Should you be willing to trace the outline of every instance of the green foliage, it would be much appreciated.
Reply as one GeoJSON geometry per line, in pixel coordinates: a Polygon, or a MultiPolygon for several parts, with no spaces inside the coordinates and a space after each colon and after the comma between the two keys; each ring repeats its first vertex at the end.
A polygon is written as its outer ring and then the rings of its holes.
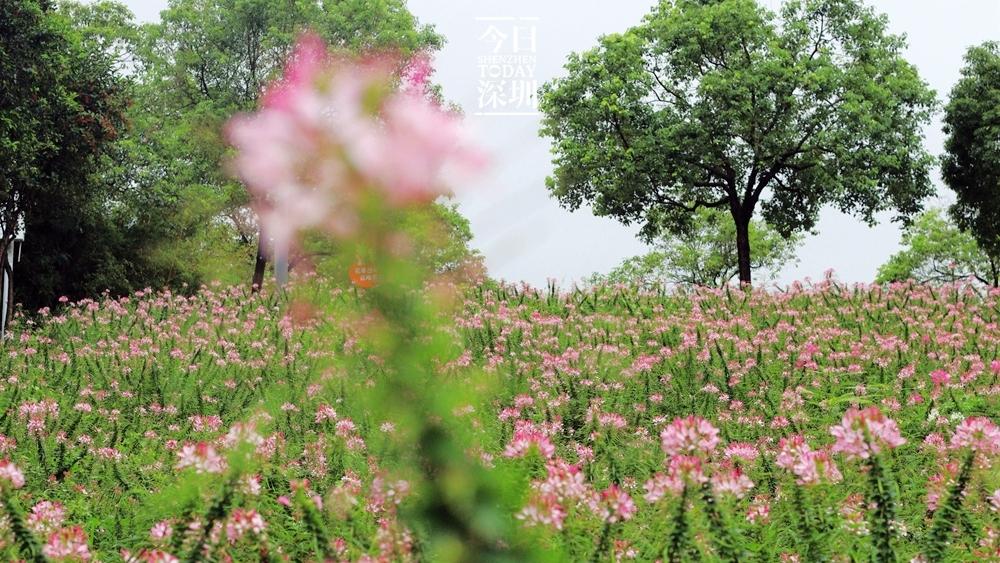
{"type": "Polygon", "coordinates": [[[31,0],[7,0],[0,4],[0,75],[4,76],[4,87],[0,93],[0,162],[4,162],[0,183],[0,252],[14,235],[18,221],[23,221],[27,241],[17,281],[31,281],[15,288],[17,300],[32,308],[51,304],[59,294],[80,295],[89,281],[114,289],[129,285],[120,282],[130,268],[128,260],[115,253],[117,231],[106,215],[112,190],[105,172],[116,157],[116,143],[125,125],[127,84],[115,71],[115,62],[91,36],[61,11],[31,0]]]}
{"type": "MultiPolygon", "coordinates": [[[[138,26],[124,4],[106,0],[90,4],[64,0],[55,8],[42,9],[37,1],[4,2],[1,70],[11,86],[0,93],[0,158],[5,164],[0,182],[6,203],[0,222],[11,226],[16,216],[23,215],[28,233],[22,262],[17,268],[16,300],[32,311],[55,303],[62,294],[76,299],[104,292],[119,296],[144,287],[194,288],[207,279],[233,283],[249,278],[257,229],[246,191],[222,166],[228,155],[221,128],[232,114],[253,109],[264,84],[276,74],[298,33],[311,27],[334,45],[353,50],[396,49],[405,54],[439,48],[444,39],[429,26],[418,23],[401,0],[326,3],[243,0],[202,2],[172,1],[159,24],[138,26]]],[[[443,207],[410,219],[418,251],[440,271],[451,270],[467,258],[468,224],[454,211],[443,207]]]]}
{"type": "MultiPolygon", "coordinates": [[[[482,269],[482,258],[478,251],[470,248],[472,233],[468,220],[460,214],[455,204],[445,203],[433,203],[429,205],[408,209],[401,217],[397,226],[399,233],[405,237],[401,242],[408,258],[415,261],[432,274],[455,275],[462,279],[465,275],[482,269]]],[[[343,252],[333,240],[315,234],[305,237],[298,261],[312,261],[316,272],[321,275],[346,282],[348,268],[361,257],[343,252]]],[[[298,268],[297,260],[292,267],[298,268]]]]}
{"type": "Polygon", "coordinates": [[[117,560],[122,549],[163,548],[182,560],[286,560],[384,558],[410,560],[607,561],[631,551],[637,561],[778,561],[783,553],[807,561],[879,559],[987,560],[997,547],[991,531],[1000,521],[989,500],[1000,485],[996,449],[980,450],[978,460],[954,441],[958,419],[997,411],[991,347],[997,340],[997,296],[973,287],[908,285],[845,287],[829,281],[780,293],[694,289],[655,293],[628,286],[559,292],[490,283],[453,296],[414,290],[424,266],[394,258],[375,263],[390,281],[370,291],[347,291],[322,278],[298,280],[283,295],[206,286],[190,296],[149,292],[121,299],[67,304],[40,327],[18,322],[0,357],[8,377],[0,388],[2,456],[24,471],[25,486],[5,491],[4,510],[18,515],[0,533],[0,560],[26,558],[48,539],[36,532],[31,515],[40,500],[64,505],[66,526],[82,526],[94,559],[117,560]],[[908,442],[869,461],[849,462],[837,452],[828,460],[843,472],[843,480],[804,485],[776,459],[781,439],[801,434],[816,451],[831,451],[831,428],[850,404],[879,405],[891,413],[908,442]],[[668,420],[695,412],[719,427],[721,444],[699,467],[705,477],[650,501],[643,483],[668,469],[660,434],[668,420]],[[574,501],[564,492],[562,528],[515,517],[543,494],[548,462],[571,464],[580,483],[561,483],[588,492],[574,501]],[[519,426],[551,427],[552,458],[504,455],[519,426]],[[237,510],[255,510],[266,523],[266,533],[237,540],[212,541],[209,522],[231,523],[237,510]],[[215,472],[179,467],[182,447],[209,444],[227,459],[225,468],[215,472]],[[618,483],[636,504],[633,517],[611,523],[601,512],[601,489],[618,483]],[[934,392],[927,373],[953,364],[958,357],[965,382],[934,392]],[[737,469],[754,482],[742,497],[717,488],[714,478],[737,469]],[[22,407],[44,399],[57,404],[34,431],[22,407]],[[174,531],[159,543],[148,532],[156,524],[174,531]],[[821,342],[808,366],[801,359],[811,342],[821,342]],[[735,442],[754,456],[728,455],[735,442]],[[602,421],[608,414],[622,417],[622,427],[602,421]],[[939,497],[934,514],[927,513],[932,495],[939,497]],[[255,475],[260,490],[244,486],[255,475]],[[232,436],[246,439],[233,449],[232,436]]]}
{"type": "MultiPolygon", "coordinates": [[[[175,246],[186,249],[205,248],[220,242],[227,251],[231,271],[250,272],[243,262],[259,236],[246,189],[229,175],[225,162],[229,153],[222,126],[235,114],[253,110],[266,84],[278,74],[298,35],[308,29],[320,34],[329,44],[353,52],[376,50],[395,50],[406,56],[419,51],[435,51],[444,41],[430,26],[420,24],[401,0],[318,2],[275,0],[172,0],[158,23],[141,26],[136,46],[137,80],[135,103],[131,108],[133,157],[138,163],[134,173],[153,195],[157,212],[167,230],[170,222],[182,221],[187,232],[175,246]],[[187,200],[205,202],[208,197],[217,207],[201,221],[183,222],[191,215],[187,200]]],[[[196,251],[187,256],[196,275],[219,271],[227,256],[219,251],[206,260],[196,251]]]]}
{"type": "MultiPolygon", "coordinates": [[[[697,210],[687,231],[679,235],[664,232],[658,236],[655,251],[627,259],[606,275],[596,274],[589,279],[589,283],[624,283],[650,287],[665,282],[720,287],[730,283],[738,274],[735,224],[725,214],[717,210],[701,208],[697,210]]],[[[761,220],[752,220],[749,226],[752,267],[759,273],[774,275],[786,264],[794,260],[796,247],[801,243],[802,236],[797,233],[785,238],[761,220]]]]}
{"type": "Polygon", "coordinates": [[[878,211],[895,210],[897,219],[906,219],[920,210],[920,201],[933,192],[927,175],[933,159],[923,150],[921,128],[928,120],[936,97],[902,55],[906,41],[887,32],[887,20],[856,0],[802,0],[786,2],[779,17],[752,0],[661,1],[639,26],[601,38],[598,47],[569,57],[566,76],[546,84],[541,90],[542,134],[553,139],[555,173],[547,182],[551,193],[569,210],[588,202],[596,214],[642,225],[642,236],[650,241],[662,231],[682,233],[691,222],[693,211],[704,207],[728,210],[735,222],[741,281],[750,282],[749,222],[759,208],[768,224],[784,235],[814,228],[820,207],[829,203],[872,224],[878,211]]]}
{"type": "Polygon", "coordinates": [[[946,184],[956,193],[957,200],[950,211],[961,228],[973,234],[981,247],[995,260],[1000,259],[1000,163],[1000,43],[992,41],[971,48],[967,51],[961,78],[952,90],[944,115],[945,154],[942,158],[942,175],[946,184]]]}
{"type": "Polygon", "coordinates": [[[980,248],[973,236],[960,230],[944,213],[937,209],[930,209],[917,217],[911,225],[904,229],[902,240],[903,249],[890,257],[888,261],[879,268],[876,281],[882,283],[901,281],[912,279],[919,282],[950,283],[971,278],[988,285],[997,286],[999,273],[997,263],[980,248]]]}

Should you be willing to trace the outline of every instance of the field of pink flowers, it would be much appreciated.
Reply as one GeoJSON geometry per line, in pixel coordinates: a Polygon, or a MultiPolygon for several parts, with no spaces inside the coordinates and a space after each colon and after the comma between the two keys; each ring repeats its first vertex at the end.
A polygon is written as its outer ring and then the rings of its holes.
{"type": "Polygon", "coordinates": [[[576,561],[858,561],[968,561],[1000,558],[1000,477],[993,462],[1000,453],[1000,430],[996,425],[1000,294],[971,287],[845,287],[831,280],[774,291],[705,290],[650,293],[620,286],[563,292],[487,283],[467,288],[431,286],[412,299],[436,303],[438,314],[418,332],[436,367],[425,391],[449,403],[426,407],[399,385],[398,366],[380,356],[383,320],[372,313],[370,296],[312,278],[283,296],[210,286],[190,296],[145,292],[117,300],[70,302],[31,323],[21,319],[4,347],[0,410],[0,557],[6,560],[257,561],[356,561],[456,560],[435,531],[465,529],[461,541],[483,541],[482,559],[576,561]],[[439,442],[429,441],[423,418],[444,430],[439,442]],[[416,457],[408,449],[417,440],[424,452],[416,457]]]}

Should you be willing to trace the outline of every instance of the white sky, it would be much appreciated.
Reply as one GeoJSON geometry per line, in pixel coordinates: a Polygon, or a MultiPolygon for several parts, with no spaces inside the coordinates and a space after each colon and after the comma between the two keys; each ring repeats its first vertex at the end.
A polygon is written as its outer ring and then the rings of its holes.
{"type": "MultiPolygon", "coordinates": [[[[634,235],[636,229],[623,226],[610,219],[594,217],[585,207],[573,214],[559,207],[546,190],[543,179],[551,172],[549,141],[538,137],[538,116],[480,116],[475,113],[497,111],[480,103],[479,57],[491,55],[493,44],[482,38],[492,25],[512,39],[512,24],[522,27],[521,37],[528,37],[533,26],[536,39],[534,77],[540,84],[560,74],[568,53],[592,48],[600,35],[622,31],[640,22],[656,0],[442,0],[409,0],[410,8],[422,22],[433,24],[448,40],[436,61],[436,81],[442,84],[446,97],[463,107],[475,136],[493,157],[492,169],[477,183],[459,194],[460,208],[473,224],[474,245],[484,253],[492,276],[542,285],[551,276],[566,285],[595,271],[607,271],[623,259],[646,250],[634,235]],[[483,18],[520,18],[514,21],[483,18]]],[[[988,40],[1000,40],[1000,0],[868,0],[869,4],[889,16],[891,31],[908,35],[907,57],[943,100],[957,79],[966,47],[988,40]]],[[[799,251],[800,262],[780,273],[779,284],[807,277],[819,278],[826,269],[833,268],[844,281],[872,281],[878,267],[899,247],[899,229],[887,221],[872,229],[850,217],[828,208],[822,212],[817,235],[809,238],[799,251]]],[[[167,0],[125,0],[141,21],[156,21],[167,0]]],[[[940,114],[926,129],[926,147],[935,155],[942,153],[940,114]]],[[[950,197],[935,171],[934,180],[945,202],[950,197]]],[[[779,0],[759,0],[774,10],[780,5],[779,0]]]]}

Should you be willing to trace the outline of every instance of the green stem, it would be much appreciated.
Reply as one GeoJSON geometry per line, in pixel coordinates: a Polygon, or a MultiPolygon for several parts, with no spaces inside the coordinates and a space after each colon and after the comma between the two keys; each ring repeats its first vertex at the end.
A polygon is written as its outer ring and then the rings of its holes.
{"type": "Polygon", "coordinates": [[[872,455],[869,460],[869,482],[870,488],[869,509],[872,531],[872,540],[874,548],[873,558],[879,562],[892,562],[896,560],[895,552],[892,546],[893,532],[892,523],[895,516],[895,504],[892,491],[886,478],[885,472],[877,455],[872,455]]]}
{"type": "Polygon", "coordinates": [[[682,561],[687,548],[687,533],[688,525],[686,517],[686,505],[689,492],[686,484],[681,493],[676,512],[673,521],[673,528],[670,537],[667,558],[670,563],[674,563],[682,561]]]}
{"type": "Polygon", "coordinates": [[[971,473],[975,455],[975,451],[970,451],[964,459],[957,479],[950,489],[945,503],[935,512],[926,552],[928,561],[933,562],[943,560],[951,532],[960,512],[965,490],[971,478],[971,473]]]}
{"type": "Polygon", "coordinates": [[[4,486],[0,488],[0,494],[4,511],[8,517],[11,530],[13,534],[21,556],[26,560],[38,563],[45,563],[46,559],[42,553],[42,548],[36,537],[26,526],[23,511],[8,487],[4,486]]]}

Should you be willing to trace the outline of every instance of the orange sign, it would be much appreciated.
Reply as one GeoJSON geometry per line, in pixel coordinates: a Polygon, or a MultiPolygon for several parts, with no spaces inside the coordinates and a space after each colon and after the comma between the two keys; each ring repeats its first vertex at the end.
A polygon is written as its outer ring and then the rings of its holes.
{"type": "Polygon", "coordinates": [[[375,286],[377,282],[377,274],[373,266],[368,265],[361,263],[355,263],[350,267],[348,272],[350,280],[354,286],[364,289],[369,289],[375,286]]]}

